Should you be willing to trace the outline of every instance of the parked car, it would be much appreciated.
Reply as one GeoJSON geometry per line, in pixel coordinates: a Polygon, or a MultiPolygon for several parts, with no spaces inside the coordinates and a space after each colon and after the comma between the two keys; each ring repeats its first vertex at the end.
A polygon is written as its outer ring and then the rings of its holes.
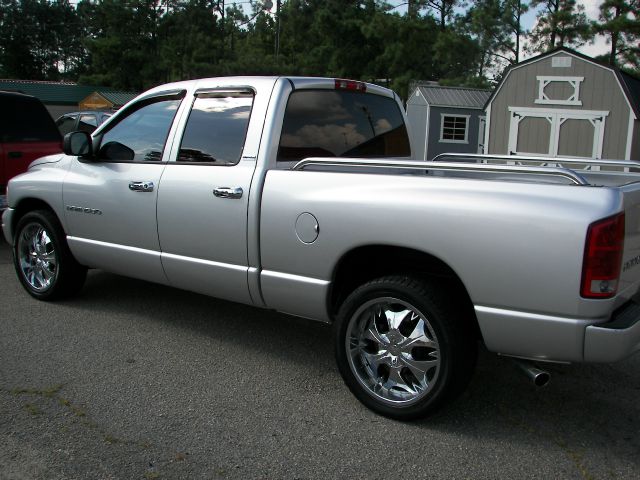
{"type": "Polygon", "coordinates": [[[46,108],[37,98],[19,93],[0,91],[0,156],[0,210],[4,208],[6,203],[6,187],[10,179],[16,175],[26,171],[28,166],[34,159],[57,152],[62,153],[62,137],[46,108]]]}
{"type": "Polygon", "coordinates": [[[525,368],[539,384],[545,381],[529,362],[613,362],[640,350],[640,305],[634,301],[640,288],[640,173],[624,173],[635,162],[578,160],[599,168],[587,171],[513,164],[513,158],[456,157],[427,162],[413,160],[401,102],[393,91],[360,82],[330,79],[237,77],[187,81],[161,86],[144,93],[92,134],[76,131],[65,136],[65,154],[37,160],[28,172],[10,181],[9,206],[2,218],[5,237],[11,243],[17,277],[29,294],[42,301],[75,294],[83,285],[87,268],[95,268],[333,324],[336,361],[346,384],[362,403],[381,414],[403,420],[425,415],[462,392],[473,374],[479,340],[492,352],[528,360],[525,368]]]}
{"type": "Polygon", "coordinates": [[[91,133],[100,125],[105,121],[112,116],[113,112],[97,111],[80,111],[76,112],[70,112],[59,117],[56,121],[56,125],[63,136],[74,131],[83,131],[91,133]]]}

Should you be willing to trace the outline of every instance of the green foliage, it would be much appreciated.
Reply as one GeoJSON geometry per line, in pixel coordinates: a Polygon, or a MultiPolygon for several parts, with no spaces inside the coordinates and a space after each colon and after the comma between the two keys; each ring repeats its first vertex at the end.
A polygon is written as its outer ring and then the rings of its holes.
{"type": "Polygon", "coordinates": [[[0,70],[4,75],[20,78],[61,80],[73,75],[79,66],[75,60],[82,52],[82,30],[76,19],[75,10],[65,1],[49,2],[45,0],[0,0],[0,70]]]}
{"type": "Polygon", "coordinates": [[[530,51],[535,52],[545,52],[560,46],[580,46],[593,39],[594,33],[584,11],[584,5],[576,5],[576,0],[531,0],[531,7],[543,6],[542,11],[538,14],[537,23],[530,36],[531,44],[530,51]]]}
{"type": "Polygon", "coordinates": [[[605,35],[611,47],[610,53],[606,61],[612,65],[627,66],[631,71],[640,69],[640,13],[640,0],[604,0],[600,6],[599,22],[593,22],[594,31],[605,35]]]}
{"type": "Polygon", "coordinates": [[[412,0],[409,13],[403,15],[392,5],[382,0],[253,0],[250,14],[229,0],[82,0],[74,7],[66,0],[0,0],[0,76],[7,78],[66,80],[138,91],[166,82],[209,76],[230,75],[303,75],[345,77],[376,82],[390,86],[406,97],[411,79],[424,79],[464,85],[485,86],[490,71],[494,74],[500,57],[513,59],[513,26],[505,27],[506,18],[515,0],[485,0],[468,3],[456,0],[412,0]],[[466,18],[457,15],[467,3],[471,12],[466,18]],[[271,11],[264,10],[267,2],[274,6],[271,11]]]}

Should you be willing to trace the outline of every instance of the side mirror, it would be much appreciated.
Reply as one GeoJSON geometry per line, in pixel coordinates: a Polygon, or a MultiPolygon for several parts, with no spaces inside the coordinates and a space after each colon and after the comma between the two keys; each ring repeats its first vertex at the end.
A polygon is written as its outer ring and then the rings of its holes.
{"type": "Polygon", "coordinates": [[[90,135],[86,132],[82,131],[76,131],[67,134],[64,136],[63,145],[63,150],[66,155],[86,157],[92,155],[92,144],[90,135]]]}

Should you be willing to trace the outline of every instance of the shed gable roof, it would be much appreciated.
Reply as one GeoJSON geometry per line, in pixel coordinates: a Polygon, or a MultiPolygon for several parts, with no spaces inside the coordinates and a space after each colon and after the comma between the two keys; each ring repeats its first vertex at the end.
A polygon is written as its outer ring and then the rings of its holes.
{"type": "Polygon", "coordinates": [[[104,98],[115,106],[120,107],[124,105],[135,98],[138,94],[133,92],[113,91],[101,91],[96,92],[104,98]]]}
{"type": "Polygon", "coordinates": [[[421,94],[429,105],[434,106],[482,109],[485,103],[491,94],[490,90],[477,89],[461,87],[454,87],[421,85],[417,87],[421,94]]]}
{"type": "Polygon", "coordinates": [[[601,63],[593,58],[563,46],[550,51],[523,61],[515,65],[508,67],[504,74],[502,79],[486,101],[483,108],[486,110],[507,80],[511,71],[516,69],[521,68],[545,58],[553,56],[560,53],[568,54],[602,68],[613,72],[617,79],[631,108],[635,115],[636,119],[640,119],[640,81],[632,76],[613,66],[601,63]]]}

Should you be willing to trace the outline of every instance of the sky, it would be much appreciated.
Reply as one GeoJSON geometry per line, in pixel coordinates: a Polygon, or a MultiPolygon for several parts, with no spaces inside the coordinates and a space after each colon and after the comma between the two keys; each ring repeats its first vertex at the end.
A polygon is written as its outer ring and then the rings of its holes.
{"type": "MultiPolygon", "coordinates": [[[[586,55],[593,57],[607,53],[610,49],[610,47],[603,36],[599,35],[595,39],[594,43],[588,44],[578,48],[576,50],[586,55]]],[[[576,3],[583,5],[585,8],[585,13],[590,20],[597,20],[599,13],[599,7],[603,2],[599,0],[580,0],[576,3]]],[[[523,27],[530,31],[535,26],[536,22],[537,11],[528,11],[523,20],[523,27]]],[[[533,55],[524,53],[521,59],[525,59],[533,55]]]]}

